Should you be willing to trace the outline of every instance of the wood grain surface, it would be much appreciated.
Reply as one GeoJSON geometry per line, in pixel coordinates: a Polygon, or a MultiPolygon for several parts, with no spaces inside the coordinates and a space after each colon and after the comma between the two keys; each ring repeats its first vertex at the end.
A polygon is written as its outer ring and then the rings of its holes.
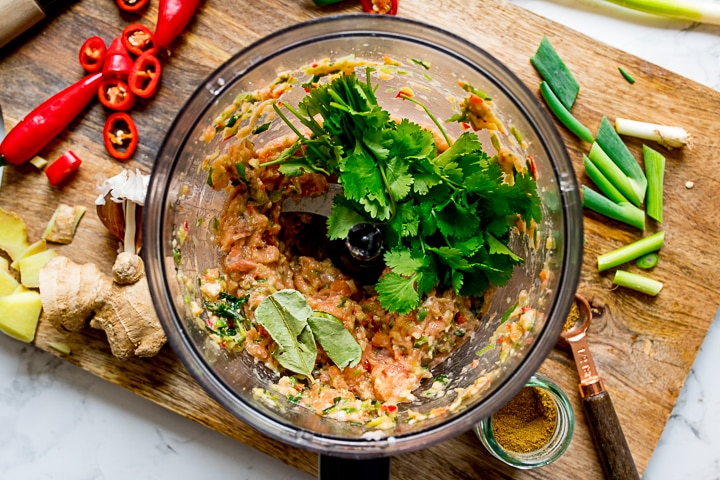
{"type": "MultiPolygon", "coordinates": [[[[399,15],[432,22],[479,45],[501,60],[537,94],[539,78],[528,62],[544,34],[548,36],[582,86],[573,112],[594,132],[603,115],[643,119],[685,126],[696,138],[692,149],[664,152],[668,158],[665,185],[665,224],[650,226],[649,233],[662,228],[667,233],[659,264],[650,275],[666,283],[657,299],[611,287],[611,276],[596,273],[595,256],[640,237],[637,231],[587,213],[585,219],[586,245],[580,292],[589,297],[597,314],[588,336],[591,352],[612,399],[638,469],[643,472],[663,429],[720,300],[720,277],[714,272],[720,261],[718,174],[719,137],[713,132],[720,106],[719,93],[500,0],[457,2],[453,0],[402,0],[399,15]],[[631,86],[616,71],[621,64],[637,81],[631,86]],[[685,181],[694,181],[694,188],[686,189],[685,181]]],[[[107,113],[96,101],[41,152],[51,162],[70,148],[85,162],[74,179],[60,188],[50,188],[44,175],[30,165],[7,169],[0,195],[0,207],[20,214],[27,222],[31,241],[38,240],[58,202],[89,207],[73,243],[58,249],[76,262],[96,262],[108,274],[117,244],[97,219],[93,205],[99,183],[127,167],[149,171],[164,134],[183,103],[212,70],[248,43],[283,27],[322,15],[360,11],[355,1],[320,10],[309,0],[204,0],[197,14],[165,59],[161,90],[155,98],[138,103],[133,112],[142,139],[133,161],[123,165],[106,156],[100,135],[107,113]]],[[[75,334],[61,333],[42,320],[34,345],[55,354],[48,342],[61,341],[70,345],[73,353],[62,358],[96,375],[311,474],[317,473],[316,456],[264,437],[230,415],[204,393],[183,368],[168,346],[155,358],[122,362],[112,358],[103,333],[88,328],[75,334]]],[[[105,0],[78,0],[53,19],[45,20],[0,51],[0,99],[7,129],[53,93],[78,80],[83,74],[77,60],[78,49],[86,37],[99,34],[109,42],[129,23],[138,22],[153,27],[157,13],[155,0],[143,16],[120,15],[113,2],[105,0]]],[[[582,471],[584,478],[603,478],[599,461],[591,441],[577,391],[577,376],[570,353],[556,348],[541,368],[569,394],[577,416],[575,437],[567,453],[552,465],[532,471],[516,471],[491,458],[471,432],[421,451],[396,457],[392,464],[393,479],[427,478],[428,470],[439,479],[490,478],[568,478],[582,471]]],[[[581,153],[589,149],[559,126],[581,181],[590,183],[583,173],[581,153]]],[[[639,157],[641,142],[629,141],[633,153],[639,157]]]]}

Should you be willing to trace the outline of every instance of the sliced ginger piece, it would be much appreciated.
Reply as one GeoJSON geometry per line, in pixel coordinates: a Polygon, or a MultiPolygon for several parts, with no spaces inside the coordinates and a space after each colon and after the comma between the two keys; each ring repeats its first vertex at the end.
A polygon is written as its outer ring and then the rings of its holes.
{"type": "Polygon", "coordinates": [[[0,249],[6,251],[13,261],[23,250],[29,246],[26,227],[24,222],[20,217],[13,213],[0,209],[0,249]]]}
{"type": "Polygon", "coordinates": [[[16,270],[19,270],[19,263],[21,259],[28,257],[46,250],[47,248],[46,242],[43,238],[25,248],[13,261],[10,265],[10,267],[16,270]]]}
{"type": "Polygon", "coordinates": [[[46,263],[59,255],[55,249],[48,249],[21,259],[19,261],[20,278],[21,282],[25,287],[32,288],[39,288],[39,272],[46,263]]]}
{"type": "Polygon", "coordinates": [[[42,305],[39,293],[35,291],[26,291],[2,297],[0,297],[0,331],[18,340],[29,343],[34,340],[40,314],[42,309],[42,305]]]}
{"type": "Polygon", "coordinates": [[[0,256],[0,271],[9,271],[9,261],[4,257],[0,256]]]}
{"type": "Polygon", "coordinates": [[[70,206],[63,204],[59,204],[52,216],[43,235],[43,239],[53,243],[67,244],[71,243],[74,237],[76,229],[87,208],[80,206],[70,206]]]}
{"type": "Polygon", "coordinates": [[[26,287],[20,283],[19,282],[17,286],[15,289],[12,293],[13,294],[30,291],[35,291],[26,287]]]}
{"type": "Polygon", "coordinates": [[[4,296],[11,295],[16,289],[20,284],[10,272],[6,270],[0,269],[0,296],[4,296]]]}

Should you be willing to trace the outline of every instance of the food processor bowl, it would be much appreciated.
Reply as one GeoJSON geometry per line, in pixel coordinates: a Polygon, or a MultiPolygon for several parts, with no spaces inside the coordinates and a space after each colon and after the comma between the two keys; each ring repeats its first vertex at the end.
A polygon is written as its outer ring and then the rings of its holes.
{"type": "MultiPolygon", "coordinates": [[[[582,260],[582,212],[577,180],[557,129],[536,98],[509,69],[482,49],[453,34],[416,21],[377,15],[335,15],[292,26],[255,42],[222,65],[203,82],[179,112],[162,145],[152,173],[143,220],[144,256],[151,293],[171,346],[196,381],[227,410],[260,432],[294,446],[328,455],[358,459],[387,456],[426,447],[469,430],[509,401],[538,369],[555,344],[575,296],[582,260]],[[322,417],[279,396],[274,403],[252,394],[254,389],[270,390],[279,375],[245,353],[232,353],[217,347],[190,308],[203,303],[197,280],[207,269],[220,266],[220,253],[214,241],[211,223],[220,216],[227,193],[208,187],[208,173],[199,167],[207,156],[232,144],[235,139],[204,142],[203,133],[238,95],[270,83],[280,73],[327,59],[351,56],[387,65],[396,60],[403,65],[404,73],[391,76],[376,91],[381,102],[389,102],[391,114],[427,123],[426,114],[413,103],[394,99],[399,87],[408,86],[439,119],[448,119],[457,109],[457,102],[467,94],[457,82],[466,81],[492,98],[496,114],[508,127],[502,140],[532,164],[542,208],[542,221],[532,230],[514,234],[511,246],[525,261],[516,267],[509,283],[495,293],[476,331],[470,332],[465,342],[431,372],[433,377],[446,379],[444,392],[427,396],[432,380],[418,388],[416,401],[398,405],[400,422],[385,430],[322,417]],[[490,338],[504,320],[504,313],[520,299],[537,314],[533,323],[508,353],[487,346],[490,338]],[[411,410],[418,413],[411,419],[406,414],[411,410]]],[[[273,128],[257,136],[259,142],[269,141],[281,134],[273,128]]],[[[294,88],[283,101],[296,103],[303,89],[294,88]]],[[[484,148],[493,149],[489,136],[479,131],[484,148]]],[[[455,136],[462,132],[448,127],[448,132],[455,136]]]]}

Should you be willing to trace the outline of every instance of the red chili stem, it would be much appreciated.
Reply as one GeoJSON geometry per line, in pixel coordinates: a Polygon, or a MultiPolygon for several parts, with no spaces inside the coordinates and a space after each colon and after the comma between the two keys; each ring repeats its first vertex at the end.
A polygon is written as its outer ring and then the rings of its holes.
{"type": "Polygon", "coordinates": [[[35,156],[75,118],[80,114],[95,96],[102,77],[102,73],[96,73],[87,76],[54,95],[33,110],[10,131],[0,145],[0,159],[14,165],[20,165],[35,156]]]}
{"type": "Polygon", "coordinates": [[[155,32],[155,37],[156,43],[159,48],[168,48],[172,42],[183,30],[187,25],[197,9],[199,4],[199,0],[159,0],[158,9],[158,17],[155,32]]]}

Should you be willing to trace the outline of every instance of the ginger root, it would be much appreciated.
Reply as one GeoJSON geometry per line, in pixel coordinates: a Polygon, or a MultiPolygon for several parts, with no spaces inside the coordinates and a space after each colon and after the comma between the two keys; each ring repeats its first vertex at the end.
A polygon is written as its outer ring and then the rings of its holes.
{"type": "Polygon", "coordinates": [[[157,354],[167,340],[161,325],[155,313],[144,272],[144,265],[141,258],[133,253],[124,252],[119,254],[113,267],[113,278],[99,271],[96,265],[90,263],[79,265],[64,257],[57,257],[46,264],[40,272],[40,291],[45,317],[59,330],[77,331],[89,321],[90,327],[105,330],[113,355],[123,360],[133,356],[149,357],[157,354]]]}

